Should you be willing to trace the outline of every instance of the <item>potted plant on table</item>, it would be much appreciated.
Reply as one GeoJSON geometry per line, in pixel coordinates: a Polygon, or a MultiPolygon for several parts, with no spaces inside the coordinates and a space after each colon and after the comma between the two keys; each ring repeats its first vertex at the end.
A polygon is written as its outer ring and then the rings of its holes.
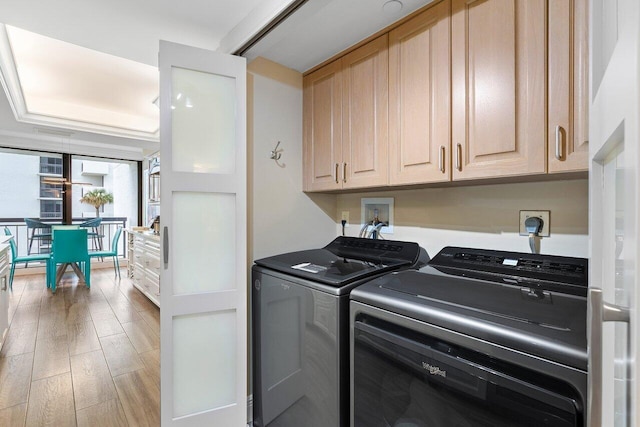
{"type": "Polygon", "coordinates": [[[95,207],[96,211],[96,217],[100,217],[100,208],[104,205],[108,203],[113,203],[114,199],[112,193],[108,193],[105,189],[98,189],[87,192],[80,200],[79,202],[89,204],[95,207]]]}

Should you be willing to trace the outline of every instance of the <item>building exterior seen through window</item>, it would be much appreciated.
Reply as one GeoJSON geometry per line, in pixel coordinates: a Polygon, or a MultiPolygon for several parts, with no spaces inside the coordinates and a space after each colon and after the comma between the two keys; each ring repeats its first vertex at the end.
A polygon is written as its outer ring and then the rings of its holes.
{"type": "Polygon", "coordinates": [[[100,217],[126,219],[127,226],[137,225],[138,195],[138,185],[137,178],[138,162],[73,156],[71,160],[71,183],[87,183],[91,185],[57,183],[45,180],[46,177],[63,177],[62,154],[33,152],[4,148],[0,148],[0,180],[13,185],[0,186],[0,220],[14,220],[26,218],[36,218],[52,220],[62,220],[62,214],[64,209],[65,191],[72,191],[71,204],[72,218],[76,221],[97,216],[95,207],[79,202],[83,195],[88,191],[103,188],[114,196],[114,202],[103,206],[100,210],[100,217]]]}

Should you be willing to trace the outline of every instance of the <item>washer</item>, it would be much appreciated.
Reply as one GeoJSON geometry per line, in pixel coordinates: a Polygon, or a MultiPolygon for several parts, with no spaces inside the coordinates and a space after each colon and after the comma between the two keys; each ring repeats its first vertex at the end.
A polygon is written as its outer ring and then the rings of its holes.
{"type": "Polygon", "coordinates": [[[587,352],[586,331],[588,267],[586,259],[452,247],[446,247],[421,270],[392,273],[370,281],[352,292],[350,305],[351,337],[351,425],[359,427],[423,427],[437,425],[481,426],[584,426],[587,382],[587,352]]]}
{"type": "Polygon", "coordinates": [[[426,252],[415,243],[347,237],[338,237],[324,248],[283,254],[255,261],[252,271],[253,397],[253,426],[330,427],[347,426],[349,410],[349,348],[348,299],[350,290],[372,278],[391,271],[424,266],[428,260],[426,252]]]}

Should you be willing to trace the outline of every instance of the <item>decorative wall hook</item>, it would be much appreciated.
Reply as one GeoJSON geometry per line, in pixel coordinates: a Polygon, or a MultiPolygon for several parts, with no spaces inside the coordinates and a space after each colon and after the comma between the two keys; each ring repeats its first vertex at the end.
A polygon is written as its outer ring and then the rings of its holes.
{"type": "Polygon", "coordinates": [[[276,161],[280,160],[281,156],[281,152],[279,152],[278,148],[280,144],[280,141],[278,141],[276,147],[271,151],[270,155],[270,159],[272,159],[276,161]]]}

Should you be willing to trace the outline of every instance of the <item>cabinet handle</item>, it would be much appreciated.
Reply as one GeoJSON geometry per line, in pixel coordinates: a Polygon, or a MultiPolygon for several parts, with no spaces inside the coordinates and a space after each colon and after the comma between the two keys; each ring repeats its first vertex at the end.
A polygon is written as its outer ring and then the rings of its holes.
{"type": "Polygon", "coordinates": [[[557,125],[555,129],[555,158],[558,160],[562,160],[562,150],[561,146],[562,140],[561,142],[562,137],[561,132],[561,126],[557,125]]]}
{"type": "Polygon", "coordinates": [[[346,174],[347,170],[347,162],[343,163],[343,182],[345,183],[347,182],[347,178],[346,174]]]}
{"type": "Polygon", "coordinates": [[[339,175],[338,177],[339,169],[339,165],[337,162],[335,165],[335,180],[336,184],[339,184],[339,175]]]}
{"type": "Polygon", "coordinates": [[[455,168],[459,171],[463,170],[462,169],[461,163],[462,151],[462,147],[460,143],[458,143],[456,147],[455,166],[455,168]]]}
{"type": "Polygon", "coordinates": [[[164,227],[163,238],[163,252],[164,268],[166,269],[168,268],[169,254],[169,238],[168,227],[166,226],[164,227]]]}
{"type": "Polygon", "coordinates": [[[445,173],[445,168],[444,164],[445,156],[445,147],[443,146],[440,147],[439,164],[439,170],[443,173],[445,173]]]}
{"type": "Polygon", "coordinates": [[[6,291],[7,289],[7,280],[6,276],[3,276],[2,279],[2,285],[1,289],[2,291],[6,291]]]}

